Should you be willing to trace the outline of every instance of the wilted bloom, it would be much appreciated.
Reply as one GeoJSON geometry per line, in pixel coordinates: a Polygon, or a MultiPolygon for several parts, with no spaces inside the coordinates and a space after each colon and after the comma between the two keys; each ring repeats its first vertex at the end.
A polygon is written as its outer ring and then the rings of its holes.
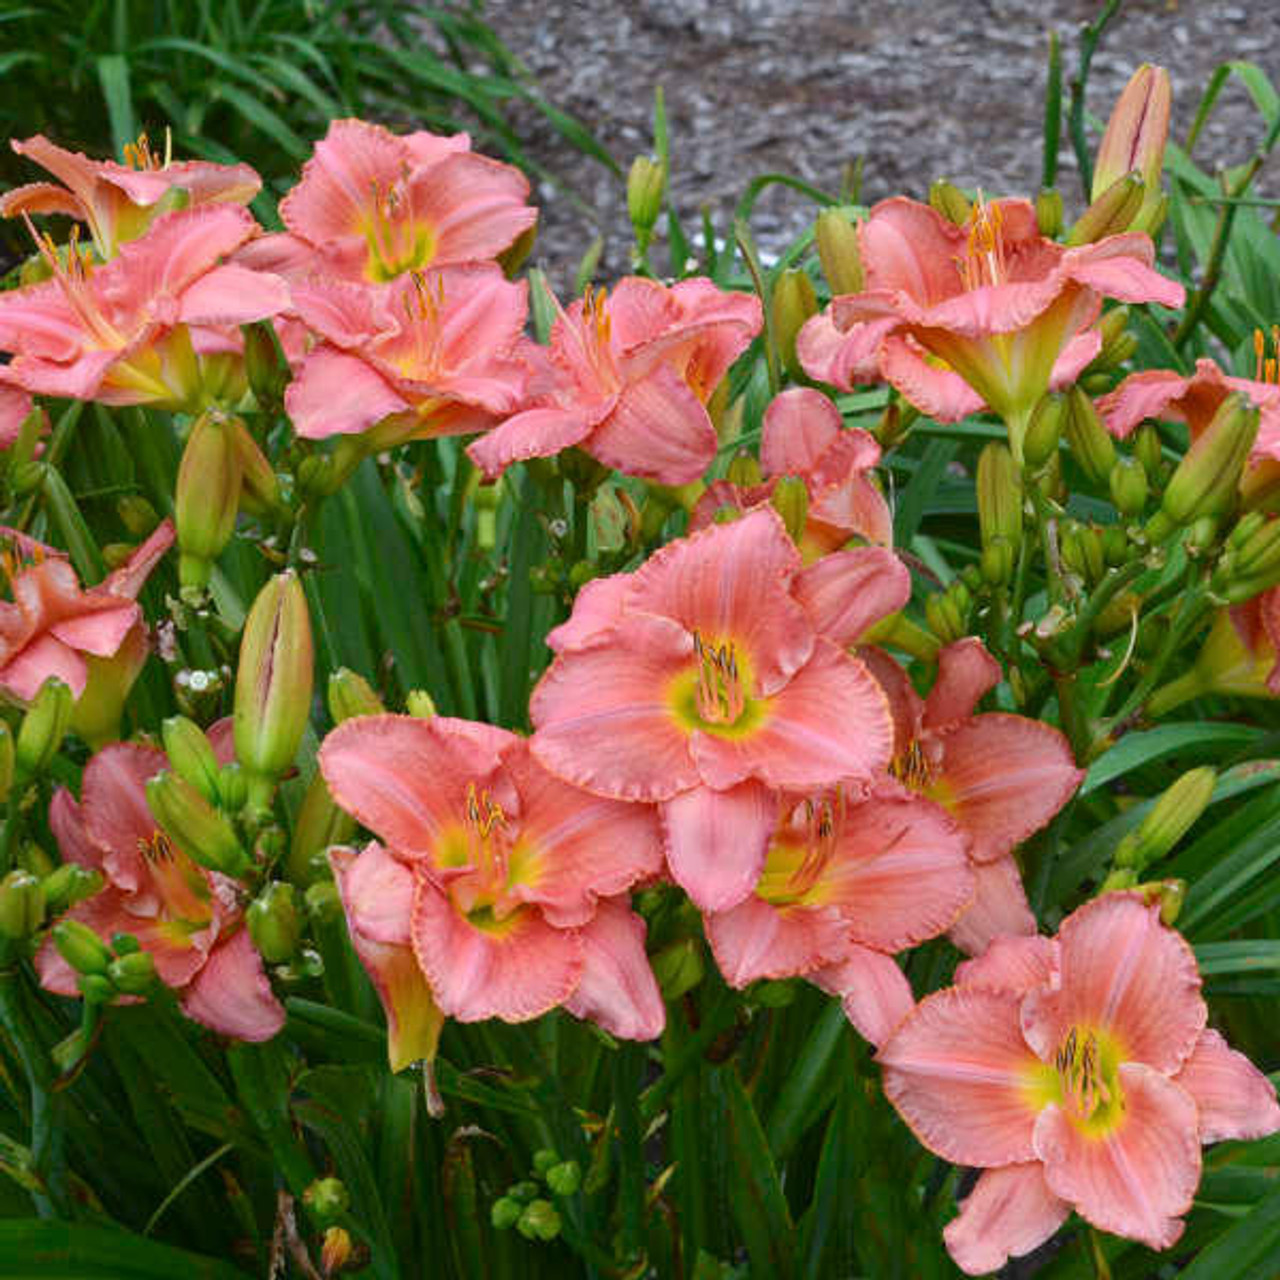
{"type": "Polygon", "coordinates": [[[532,753],[553,774],[599,795],[660,804],[670,873],[703,910],[724,910],[744,900],[758,882],[778,816],[778,789],[812,791],[873,776],[890,759],[892,728],[883,694],[863,665],[840,647],[848,638],[814,620],[829,615],[854,632],[903,603],[869,591],[870,608],[845,597],[822,576],[856,551],[836,553],[806,571],[776,512],[762,508],[667,545],[635,572],[593,581],[579,594],[572,617],[547,638],[558,656],[531,696],[532,753]]]}
{"type": "Polygon", "coordinates": [[[153,403],[166,409],[199,410],[226,376],[219,366],[208,387],[196,343],[225,347],[218,330],[274,315],[288,304],[288,289],[281,278],[219,261],[257,232],[250,213],[236,205],[212,205],[164,215],[140,240],[131,241],[107,264],[95,267],[72,241],[65,260],[49,241],[42,245],[54,279],[0,295],[0,349],[15,353],[11,362],[0,369],[0,381],[36,393],[116,404],[153,403]]]}
{"type": "Polygon", "coordinates": [[[0,531],[13,539],[14,549],[7,558],[6,568],[13,597],[11,602],[0,601],[0,689],[21,702],[30,702],[46,678],[56,676],[68,684],[79,703],[73,725],[95,744],[112,733],[127,694],[147,654],[145,626],[136,597],[149,574],[173,542],[173,525],[167,520],[137,549],[126,563],[93,588],[82,590],[74,570],[63,554],[5,529],[0,531]]]}
{"type": "Polygon", "coordinates": [[[379,425],[379,447],[404,440],[485,431],[521,407],[542,352],[522,334],[527,314],[527,284],[508,282],[496,265],[478,264],[412,273],[382,287],[316,279],[293,288],[296,313],[322,341],[303,358],[284,400],[297,434],[312,439],[365,432],[379,425]]]}
{"type": "Polygon", "coordinates": [[[315,272],[355,281],[385,282],[414,270],[495,259],[535,224],[538,212],[527,204],[529,181],[515,167],[471,152],[467,134],[440,136],[422,130],[399,137],[383,127],[356,119],[334,120],[303,168],[301,180],[280,203],[279,212],[288,234],[266,236],[242,253],[241,261],[300,280],[315,272]]]}
{"type": "Polygon", "coordinates": [[[707,937],[726,981],[738,988],[756,980],[801,976],[842,997],[847,1014],[859,1032],[878,1045],[914,1005],[910,987],[891,955],[944,932],[970,902],[975,884],[962,831],[939,805],[915,796],[861,795],[853,789],[836,787],[807,796],[783,796],[778,824],[771,838],[762,873],[751,894],[731,909],[706,914],[707,937]]]}
{"type": "Polygon", "coordinates": [[[1179,1239],[1201,1172],[1201,1144],[1232,1138],[1257,1138],[1280,1130],[1280,1107],[1266,1077],[1207,1026],[1195,957],[1183,939],[1160,922],[1159,909],[1136,893],[1115,893],[1088,902],[1064,921],[1057,938],[1004,938],[957,970],[957,984],[925,998],[879,1050],[886,1094],[925,1147],[949,1160],[985,1170],[944,1235],[952,1257],[970,1275],[999,1269],[1008,1256],[1026,1254],[1053,1234],[1073,1209],[1096,1227],[1161,1249],[1179,1239]]]}
{"type": "Polygon", "coordinates": [[[937,680],[923,703],[900,667],[883,653],[867,650],[863,655],[886,691],[895,721],[894,757],[889,770],[904,788],[935,801],[950,813],[965,834],[976,875],[975,899],[949,932],[956,945],[973,954],[981,951],[994,935],[1032,933],[1036,929],[1013,857],[1014,848],[1055,816],[1079,785],[1083,772],[1076,767],[1066,738],[1053,727],[1029,718],[1003,713],[972,714],[979,699],[1001,681],[1001,669],[979,640],[970,637],[944,647],[939,656],[937,680]]]}
{"type": "Polygon", "coordinates": [[[840,412],[829,398],[810,388],[791,388],[776,396],[765,410],[760,452],[761,469],[768,483],[755,486],[737,486],[726,480],[713,482],[701,497],[690,518],[691,532],[711,523],[722,506],[743,510],[769,500],[782,476],[798,476],[803,482],[809,498],[803,531],[798,543],[806,564],[856,537],[885,546],[892,542],[892,517],[885,499],[868,474],[880,459],[880,448],[868,431],[844,428],[840,412]]]}
{"type": "Polygon", "coordinates": [[[761,305],[753,295],[724,292],[706,278],[687,279],[669,287],[651,280],[628,276],[609,293],[591,291],[560,314],[552,330],[550,355],[555,379],[550,392],[470,446],[467,454],[492,479],[517,460],[550,456],[576,445],[609,468],[675,486],[699,479],[715,456],[718,439],[705,405],[730,366],[761,329],[761,305]]]}
{"type": "Polygon", "coordinates": [[[1097,405],[1111,433],[1125,439],[1146,419],[1186,422],[1193,442],[1202,436],[1227,398],[1234,393],[1243,396],[1259,413],[1260,420],[1240,489],[1247,505],[1259,505],[1280,489],[1280,376],[1275,355],[1267,357],[1267,340],[1260,329],[1255,334],[1256,376],[1251,379],[1225,374],[1211,358],[1197,359],[1195,373],[1187,377],[1170,370],[1146,370],[1128,376],[1115,390],[1100,398],[1097,405]]]}
{"type": "MultiPolygon", "coordinates": [[[[55,794],[48,817],[65,861],[101,871],[107,882],[102,891],[73,907],[66,918],[80,922],[106,941],[118,933],[131,934],[153,958],[159,979],[177,992],[185,1014],[220,1033],[244,1040],[267,1040],[283,1026],[284,1010],[272,994],[261,960],[243,924],[236,882],[191,862],[161,831],[146,802],[146,782],[168,766],[164,753],[139,745],[116,743],[101,750],[85,767],[79,803],[64,787],[55,794]]],[[[49,990],[66,995],[77,995],[75,973],[49,941],[35,958],[41,982],[49,990]]],[[[224,760],[228,759],[226,734],[215,735],[224,760]]]]}
{"type": "Polygon", "coordinates": [[[13,150],[45,168],[64,184],[41,182],[20,186],[0,196],[0,215],[11,217],[27,214],[64,214],[87,224],[95,248],[102,261],[112,258],[123,243],[143,235],[161,214],[184,207],[216,203],[248,204],[261,189],[261,179],[251,167],[241,163],[226,165],[203,161],[172,161],[166,151],[162,156],[152,151],[145,134],[124,149],[124,163],[92,160],[82,154],[62,149],[40,134],[25,140],[10,140],[13,150]]]}
{"type": "Polygon", "coordinates": [[[1181,305],[1184,289],[1152,269],[1154,250],[1148,237],[1138,234],[1115,236],[1070,250],[1040,235],[1033,206],[1025,200],[977,201],[965,226],[958,226],[927,206],[901,197],[880,202],[858,229],[866,282],[863,292],[834,298],[829,311],[808,322],[797,346],[809,375],[845,388],[853,382],[885,378],[919,409],[941,421],[955,421],[986,406],[1005,419],[1017,457],[1027,418],[1049,387],[1069,384],[1099,351],[1101,338],[1092,328],[1104,297],[1181,305]]]}
{"type": "Polygon", "coordinates": [[[393,1061],[421,1051],[405,1047],[430,1037],[433,1015],[423,1002],[428,994],[438,1012],[467,1022],[495,1017],[512,1022],[531,1020],[559,1004],[622,1038],[651,1039],[662,1031],[665,1011],[644,951],[644,924],[626,907],[625,890],[660,869],[661,843],[654,810],[590,795],[553,778],[531,757],[526,740],[496,727],[449,718],[383,715],[348,719],[327,736],[319,753],[320,768],[335,800],[382,840],[355,858],[338,855],[339,885],[358,948],[388,1006],[393,1061]],[[406,948],[421,974],[409,970],[406,948]]]}

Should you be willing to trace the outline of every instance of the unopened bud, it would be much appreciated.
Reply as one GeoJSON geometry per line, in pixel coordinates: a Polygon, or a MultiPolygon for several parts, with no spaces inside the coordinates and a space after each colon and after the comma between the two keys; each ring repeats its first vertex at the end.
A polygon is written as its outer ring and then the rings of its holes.
{"type": "Polygon", "coordinates": [[[180,555],[179,580],[184,587],[202,588],[207,585],[214,560],[220,555],[234,531],[241,489],[242,469],[231,426],[219,413],[207,412],[196,421],[191,430],[179,468],[175,497],[175,517],[180,555]]]}
{"type": "Polygon", "coordinates": [[[1089,395],[1078,385],[1072,387],[1068,393],[1068,411],[1064,425],[1067,441],[1072,454],[1092,481],[1100,485],[1106,484],[1116,459],[1114,443],[1089,395]]]}
{"type": "Polygon", "coordinates": [[[1215,771],[1207,766],[1190,770],[1183,774],[1161,795],[1138,827],[1125,836],[1117,847],[1114,857],[1115,866],[1131,867],[1138,871],[1170,852],[1203,813],[1213,794],[1217,778],[1215,771]]]}
{"type": "Polygon", "coordinates": [[[237,762],[232,761],[220,767],[217,782],[217,793],[220,806],[228,813],[237,814],[246,804],[248,797],[248,786],[244,771],[237,762]]]}
{"type": "Polygon", "coordinates": [[[40,773],[50,764],[60,747],[70,724],[74,701],[70,687],[60,679],[51,676],[44,681],[22,719],[19,729],[15,749],[16,771],[24,777],[30,778],[40,773]]]}
{"type": "Polygon", "coordinates": [[[251,864],[228,820],[204,798],[196,788],[173,772],[164,770],[146,783],[147,801],[155,820],[183,853],[193,861],[209,869],[237,878],[249,871],[251,864]]]}
{"type": "Polygon", "coordinates": [[[968,221],[972,208],[972,203],[962,190],[946,179],[937,179],[931,184],[928,195],[928,203],[937,212],[957,226],[964,226],[968,221]]]}
{"type": "Polygon", "coordinates": [[[548,1242],[554,1239],[559,1235],[561,1227],[560,1215],[550,1201],[542,1199],[536,1199],[525,1207],[516,1224],[518,1231],[527,1239],[548,1242]]]}
{"type": "Polygon", "coordinates": [[[52,936],[56,949],[70,967],[81,974],[106,975],[113,958],[110,951],[102,940],[91,928],[79,921],[64,919],[53,927],[52,936]]]}
{"type": "Polygon", "coordinates": [[[809,499],[807,487],[803,479],[795,476],[784,476],[777,481],[770,498],[771,504],[781,517],[792,540],[798,542],[803,535],[807,518],[809,499]]]}
{"type": "Polygon", "coordinates": [[[297,575],[288,570],[272,578],[260,592],[247,617],[242,635],[234,703],[234,737],[236,756],[248,775],[250,802],[266,806],[275,779],[292,765],[310,715],[314,663],[311,627],[305,594],[297,575]]]}
{"type": "Polygon", "coordinates": [[[327,699],[329,711],[335,725],[357,716],[381,714],[386,711],[382,701],[366,679],[350,669],[343,667],[330,674],[327,689],[327,699]]]}
{"type": "Polygon", "coordinates": [[[1124,529],[1117,525],[1110,525],[1102,530],[1101,537],[1103,556],[1106,563],[1109,567],[1116,567],[1126,562],[1129,557],[1129,539],[1124,529]]]}
{"type": "Polygon", "coordinates": [[[231,433],[241,471],[241,498],[246,510],[254,514],[276,510],[282,505],[278,476],[244,423],[238,417],[227,425],[231,433]]]}
{"type": "Polygon", "coordinates": [[[341,1226],[333,1225],[325,1229],[321,1249],[321,1263],[323,1275],[328,1278],[343,1269],[352,1256],[353,1246],[350,1234],[341,1226]]]}
{"type": "Polygon", "coordinates": [[[245,368],[249,385],[259,404],[264,407],[278,405],[289,380],[289,369],[271,322],[266,320],[243,326],[245,368]]]}
{"type": "Polygon", "coordinates": [[[1228,550],[1213,581],[1213,587],[1231,603],[1240,603],[1280,584],[1280,520],[1270,520],[1250,529],[1239,541],[1237,537],[1252,521],[1252,516],[1261,513],[1250,513],[1233,532],[1228,550]]]}
{"type": "Polygon", "coordinates": [[[771,298],[771,314],[773,333],[778,353],[785,368],[793,379],[801,378],[804,373],[796,354],[796,339],[805,322],[819,310],[814,287],[807,273],[800,269],[790,269],[783,272],[774,286],[771,298]]]}
{"type": "Polygon", "coordinates": [[[0,883],[0,938],[16,941],[29,937],[42,925],[45,913],[45,895],[40,881],[33,875],[23,869],[16,869],[8,873],[0,883]]]}
{"type": "Polygon", "coordinates": [[[312,884],[305,892],[304,899],[308,915],[315,922],[322,925],[333,922],[342,914],[343,910],[340,894],[332,880],[312,884]]]}
{"type": "Polygon", "coordinates": [[[1060,192],[1055,187],[1040,190],[1035,201],[1037,225],[1041,235],[1051,239],[1056,238],[1063,226],[1063,200],[1060,192]]]}
{"type": "Polygon", "coordinates": [[[160,518],[152,504],[145,498],[139,495],[127,495],[117,502],[117,513],[122,523],[131,536],[140,540],[149,536],[159,524],[160,518]]]}
{"type": "Polygon", "coordinates": [[[651,960],[653,971],[664,1000],[670,1002],[678,999],[699,984],[705,975],[705,967],[699,942],[691,937],[684,937],[667,945],[656,953],[651,960]]]}
{"type": "Polygon", "coordinates": [[[763,479],[760,465],[756,458],[746,450],[740,450],[733,457],[727,466],[726,479],[731,483],[740,487],[751,487],[761,484],[763,479]]]}
{"type": "Polygon", "coordinates": [[[533,1168],[536,1174],[541,1177],[553,1166],[561,1161],[559,1154],[553,1148],[541,1148],[534,1152],[532,1162],[533,1168]]]}
{"type": "Polygon", "coordinates": [[[332,1176],[314,1180],[304,1191],[303,1200],[308,1209],[317,1219],[323,1225],[347,1212],[350,1206],[350,1198],[344,1183],[339,1179],[332,1176]]]}
{"type": "Polygon", "coordinates": [[[84,1000],[90,1004],[107,1004],[114,1000],[117,993],[113,984],[107,974],[83,973],[77,976],[76,986],[84,1000]]]}
{"type": "Polygon", "coordinates": [[[576,1194],[581,1185],[582,1178],[580,1166],[577,1161],[570,1160],[554,1164],[545,1171],[545,1178],[548,1188],[555,1194],[561,1196],[570,1196],[576,1194]]]}
{"type": "Polygon", "coordinates": [[[249,906],[246,913],[246,919],[252,941],[265,960],[272,964],[284,963],[292,956],[301,938],[302,924],[293,887],[286,882],[272,881],[249,906]]]}
{"type": "Polygon", "coordinates": [[[1167,70],[1144,63],[1133,74],[1114,107],[1099,147],[1094,171],[1091,197],[1095,199],[1124,176],[1135,172],[1143,179],[1145,194],[1139,208],[1118,230],[1142,230],[1149,234],[1160,225],[1154,220],[1161,201],[1160,183],[1171,113],[1171,87],[1167,70]]]}
{"type": "Polygon", "coordinates": [[[1010,552],[1016,552],[1021,542],[1023,517],[1021,478],[1009,448],[1001,442],[991,442],[984,447],[978,459],[976,478],[976,491],[981,537],[984,547],[999,538],[1008,544],[1010,552]]]}
{"type": "Polygon", "coordinates": [[[426,720],[433,718],[438,713],[434,701],[425,690],[415,689],[408,692],[406,699],[406,712],[413,717],[426,720]]]}
{"type": "Polygon", "coordinates": [[[1187,887],[1185,880],[1179,879],[1166,879],[1152,884],[1140,885],[1139,889],[1143,890],[1148,902],[1159,901],[1161,921],[1168,927],[1173,927],[1185,902],[1187,887]]]}
{"type": "Polygon", "coordinates": [[[1126,232],[1143,205],[1147,187],[1140,176],[1130,173],[1122,176],[1096,196],[1069,231],[1065,242],[1070,248],[1094,243],[1109,236],[1126,232]]]}
{"type": "Polygon", "coordinates": [[[103,887],[105,881],[101,872],[75,863],[66,863],[51,872],[43,882],[44,895],[50,915],[58,915],[95,894],[103,887]]]}
{"type": "Polygon", "coordinates": [[[1057,452],[1067,413],[1067,400],[1061,393],[1049,392],[1039,400],[1030,417],[1023,440],[1023,458],[1030,468],[1037,469],[1045,465],[1057,452]]]}
{"type": "Polygon", "coordinates": [[[178,775],[193,786],[212,804],[219,801],[219,781],[220,767],[208,737],[201,728],[185,716],[173,716],[164,721],[162,727],[163,745],[171,766],[178,775]]]}
{"type": "Polygon", "coordinates": [[[109,966],[107,976],[116,990],[123,994],[137,996],[145,995],[155,983],[156,973],[154,958],[150,952],[138,950],[115,958],[109,966]]]}
{"type": "Polygon", "coordinates": [[[0,721],[0,803],[6,802],[13,783],[16,756],[14,739],[12,732],[6,723],[0,721]]]}
{"type": "Polygon", "coordinates": [[[836,296],[854,294],[863,290],[865,278],[861,257],[858,229],[852,219],[839,209],[828,208],[819,213],[815,222],[815,240],[823,273],[832,294],[836,296]]]}
{"type": "Polygon", "coordinates": [[[661,162],[649,156],[640,155],[635,158],[628,175],[627,188],[627,201],[628,213],[638,240],[642,246],[647,244],[660,213],[666,185],[666,169],[661,162]]]}
{"type": "Polygon", "coordinates": [[[1160,474],[1163,460],[1163,448],[1158,429],[1153,423],[1147,422],[1140,426],[1133,438],[1134,456],[1141,462],[1148,477],[1155,478],[1160,474]]]}
{"type": "Polygon", "coordinates": [[[354,837],[356,826],[354,819],[335,804],[318,769],[311,781],[295,818],[288,862],[288,876],[296,884],[306,887],[321,874],[315,857],[331,846],[347,844],[354,837]]]}
{"type": "Polygon", "coordinates": [[[1193,442],[1166,485],[1161,504],[1161,513],[1176,526],[1186,525],[1203,516],[1220,514],[1231,506],[1258,430],[1259,416],[1243,396],[1233,393],[1224,399],[1208,425],[1193,442]]]}
{"type": "Polygon", "coordinates": [[[1109,485],[1112,501],[1122,516],[1131,519],[1140,515],[1146,504],[1149,488],[1145,471],[1141,463],[1134,457],[1118,456],[1109,476],[1109,485]]]}

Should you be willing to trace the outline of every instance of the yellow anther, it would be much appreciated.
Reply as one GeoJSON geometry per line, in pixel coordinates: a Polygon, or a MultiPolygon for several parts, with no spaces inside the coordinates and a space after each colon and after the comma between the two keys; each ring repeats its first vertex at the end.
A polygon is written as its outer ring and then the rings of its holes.
{"type": "Polygon", "coordinates": [[[704,723],[733,725],[739,719],[746,707],[746,698],[733,644],[712,645],[704,643],[698,632],[693,632],[694,651],[699,664],[696,688],[696,703],[699,716],[704,723]]]}

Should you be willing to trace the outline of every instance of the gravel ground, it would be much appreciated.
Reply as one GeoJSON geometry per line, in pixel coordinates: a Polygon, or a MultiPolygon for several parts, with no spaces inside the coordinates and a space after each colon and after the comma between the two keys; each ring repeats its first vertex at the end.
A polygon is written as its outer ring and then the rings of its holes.
{"type": "MultiPolygon", "coordinates": [[[[1043,100],[1049,31],[1060,33],[1066,74],[1075,69],[1079,26],[1100,12],[1097,0],[578,0],[489,0],[485,17],[528,65],[549,98],[589,124],[626,169],[635,153],[650,151],[653,87],[663,85],[671,128],[674,200],[687,229],[695,227],[703,203],[720,213],[718,228],[753,175],[784,171],[830,191],[838,188],[843,165],[859,157],[864,161],[864,200],[900,193],[922,196],[938,175],[995,193],[1031,193],[1039,183],[1043,100]]],[[[1168,66],[1174,84],[1175,136],[1182,137],[1212,68],[1229,57],[1256,61],[1280,85],[1280,42],[1275,35],[1276,0],[1125,0],[1094,59],[1087,106],[1102,119],[1135,66],[1145,59],[1168,66]]],[[[588,207],[580,210],[545,182],[539,195],[545,211],[538,255],[562,289],[597,229],[607,239],[600,278],[612,278],[628,269],[629,240],[622,186],[603,166],[572,151],[540,119],[528,114],[520,120],[533,155],[567,182],[588,207]]],[[[1264,130],[1245,92],[1230,84],[1197,151],[1198,159],[1231,162],[1246,157],[1264,130]]],[[[812,217],[812,203],[776,187],[758,204],[751,228],[764,251],[785,244],[812,217]]],[[[1060,184],[1070,204],[1079,197],[1073,158],[1064,140],[1060,184]]]]}

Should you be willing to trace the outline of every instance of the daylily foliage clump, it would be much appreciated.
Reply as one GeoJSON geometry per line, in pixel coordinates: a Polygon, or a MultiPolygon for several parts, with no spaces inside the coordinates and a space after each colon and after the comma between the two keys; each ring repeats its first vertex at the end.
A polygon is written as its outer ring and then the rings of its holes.
{"type": "MultiPolygon", "coordinates": [[[[10,600],[0,601],[0,1008],[2,1080],[23,1082],[3,1150],[39,1215],[139,1229],[129,1191],[102,1184],[93,1117],[129,1106],[121,1160],[175,1182],[149,1223],[198,1217],[218,1161],[236,1212],[198,1223],[202,1247],[229,1233],[272,1274],[415,1274],[409,1255],[450,1232],[449,1274],[576,1265],[595,1276],[883,1275],[991,1271],[1062,1233],[1054,1275],[1099,1274],[1133,1242],[1185,1262],[1266,1191],[1280,1129],[1274,1032],[1220,976],[1251,973],[1274,996],[1276,891],[1266,872],[1280,800],[1269,739],[1241,698],[1274,699],[1280,658],[1280,525],[1275,514],[1279,353],[1189,297],[1161,246],[1168,77],[1145,66],[1116,105],[1083,212],[1064,228],[1060,194],[992,198],[935,182],[927,200],[830,201],[814,231],[769,269],[739,226],[736,247],[675,254],[668,277],[652,261],[668,156],[632,169],[633,269],[563,305],[526,261],[538,221],[526,178],[454,136],[335,120],[265,229],[251,169],[157,156],[143,138],[119,162],[91,160],[38,136],[12,145],[55,176],[0,197],[0,213],[30,222],[34,253],[0,297],[0,529],[10,600]]],[[[1197,241],[1176,209],[1172,231],[1184,271],[1197,241]]]]}

